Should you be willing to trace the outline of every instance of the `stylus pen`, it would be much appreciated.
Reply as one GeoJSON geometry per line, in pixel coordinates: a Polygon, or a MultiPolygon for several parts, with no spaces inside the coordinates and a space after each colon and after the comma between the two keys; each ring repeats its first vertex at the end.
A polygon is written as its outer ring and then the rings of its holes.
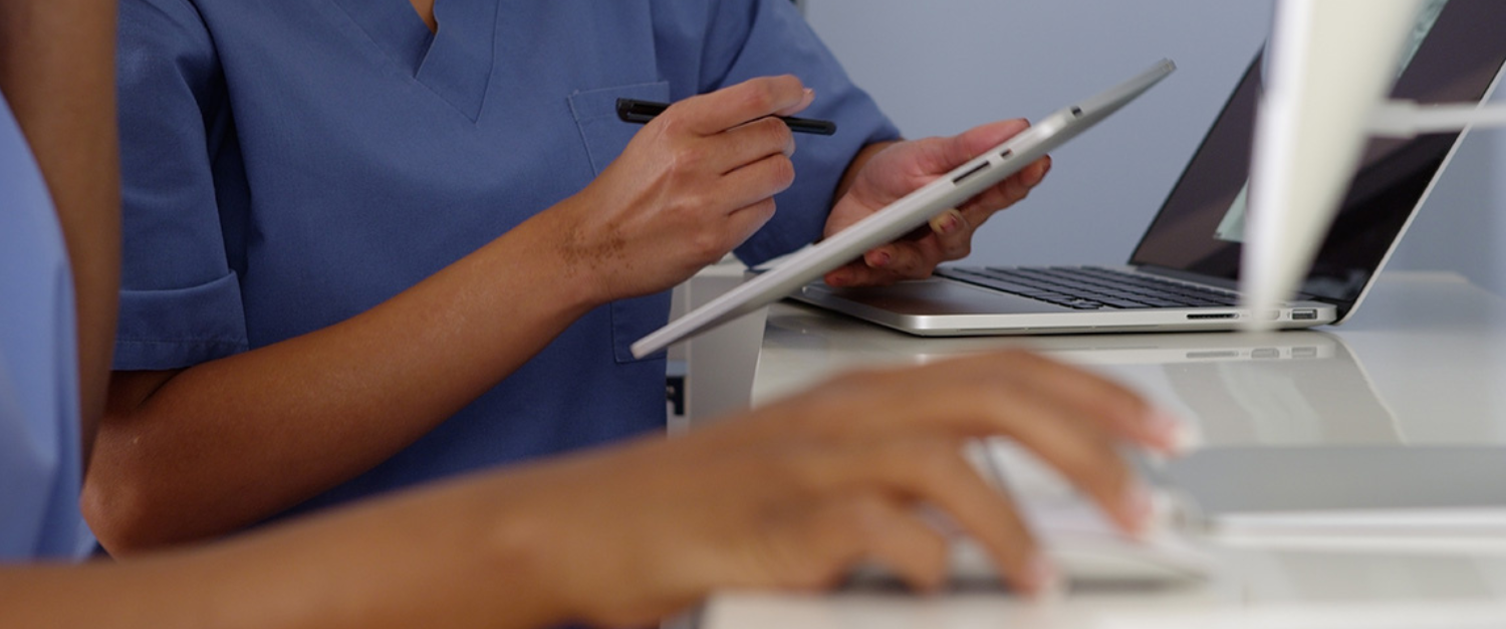
{"type": "MultiPolygon", "coordinates": [[[[649,122],[668,108],[668,103],[619,98],[616,103],[618,117],[626,122],[643,124],[649,122]]],[[[785,122],[792,132],[825,135],[834,135],[837,125],[831,121],[781,116],[780,119],[785,122]]]]}

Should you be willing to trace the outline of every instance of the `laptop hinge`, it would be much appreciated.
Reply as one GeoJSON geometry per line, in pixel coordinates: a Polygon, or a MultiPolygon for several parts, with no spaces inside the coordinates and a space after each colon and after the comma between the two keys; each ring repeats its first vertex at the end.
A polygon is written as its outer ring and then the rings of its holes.
{"type": "MultiPolygon", "coordinates": [[[[1238,281],[1154,265],[1139,265],[1134,268],[1139,272],[1165,277],[1172,279],[1216,286],[1228,290],[1238,292],[1238,281]]],[[[1343,300],[1304,293],[1298,293],[1293,301],[1314,301],[1329,304],[1335,306],[1341,316],[1346,314],[1352,303],[1343,300]]]]}
{"type": "Polygon", "coordinates": [[[1203,274],[1153,265],[1135,265],[1135,271],[1160,276],[1182,281],[1215,286],[1231,291],[1238,291],[1237,281],[1203,274]]]}

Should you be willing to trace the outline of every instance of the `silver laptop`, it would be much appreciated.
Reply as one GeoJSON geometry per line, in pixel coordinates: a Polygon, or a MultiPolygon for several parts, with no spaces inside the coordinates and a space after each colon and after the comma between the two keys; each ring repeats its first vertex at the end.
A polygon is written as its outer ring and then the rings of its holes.
{"type": "MultiPolygon", "coordinates": [[[[1261,58],[1257,55],[1125,266],[1109,267],[1006,267],[942,266],[931,279],[882,288],[837,289],[818,281],[803,286],[792,298],[913,334],[938,336],[1234,329],[1242,319],[1254,316],[1274,320],[1276,328],[1295,328],[1342,322],[1352,316],[1463,137],[1458,133],[1426,135],[1410,140],[1374,140],[1367,146],[1365,157],[1297,300],[1272,311],[1253,313],[1238,307],[1237,285],[1256,101],[1261,88],[1261,58]]],[[[1492,92],[1506,52],[1506,3],[1495,0],[1453,0],[1446,5],[1401,72],[1392,96],[1425,103],[1482,100],[1492,92]]]]}

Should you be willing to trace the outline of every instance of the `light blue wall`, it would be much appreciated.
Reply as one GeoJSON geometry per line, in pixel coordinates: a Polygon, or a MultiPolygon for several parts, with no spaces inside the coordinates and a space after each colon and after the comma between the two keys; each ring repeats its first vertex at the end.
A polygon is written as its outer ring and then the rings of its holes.
{"type": "MultiPolygon", "coordinates": [[[[804,0],[807,17],[858,83],[869,90],[908,137],[947,135],[996,118],[1037,117],[1124,79],[1164,56],[1177,62],[1179,70],[1136,102],[1056,153],[1052,175],[1025,203],[995,217],[977,236],[971,263],[1121,263],[1127,257],[1270,28],[1270,0],[804,0]]],[[[1494,218],[1506,189],[1492,174],[1506,149],[1506,133],[1481,133],[1468,140],[1393,260],[1392,268],[1453,270],[1506,295],[1506,258],[1493,252],[1506,247],[1506,222],[1494,218]]]]}

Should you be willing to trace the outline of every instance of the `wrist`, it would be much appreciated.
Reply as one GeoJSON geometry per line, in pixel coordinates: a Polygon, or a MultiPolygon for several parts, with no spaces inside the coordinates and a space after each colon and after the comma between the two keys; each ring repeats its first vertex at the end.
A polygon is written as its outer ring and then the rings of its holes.
{"type": "Polygon", "coordinates": [[[619,293],[622,283],[616,275],[620,266],[611,264],[604,252],[606,248],[590,230],[591,222],[587,220],[596,204],[587,188],[525,222],[515,230],[536,245],[536,257],[547,261],[541,270],[563,293],[562,297],[583,312],[622,297],[619,293]]]}
{"type": "Polygon", "coordinates": [[[572,540],[560,538],[566,535],[547,509],[548,501],[530,500],[526,488],[518,491],[519,479],[529,476],[527,471],[518,470],[484,481],[486,498],[476,503],[487,505],[490,514],[477,520],[488,524],[480,547],[486,564],[498,583],[510,591],[509,598],[515,601],[527,601],[516,612],[529,618],[531,626],[552,626],[581,621],[584,610],[579,601],[573,600],[570,578],[570,570],[590,570],[590,566],[575,565],[569,554],[560,552],[572,540]]]}
{"type": "Polygon", "coordinates": [[[489,561],[519,598],[527,599],[526,611],[533,619],[549,621],[536,626],[581,623],[597,626],[649,626],[674,610],[666,607],[667,592],[662,582],[664,575],[644,553],[654,552],[643,543],[655,541],[632,533],[639,528],[620,521],[604,520],[601,502],[614,502],[597,489],[600,477],[627,469],[619,465],[603,465],[601,456],[586,455],[527,465],[488,480],[483,500],[477,501],[491,511],[482,521],[490,523],[485,545],[489,561]]]}
{"type": "Polygon", "coordinates": [[[514,252],[515,259],[507,261],[499,272],[510,274],[522,274],[531,278],[538,291],[533,298],[545,300],[562,308],[561,315],[576,318],[614,298],[610,290],[613,283],[598,260],[593,259],[592,250],[578,220],[571,220],[578,201],[572,197],[529,219],[508,232],[492,243],[502,249],[514,252]]]}
{"type": "Polygon", "coordinates": [[[888,147],[898,144],[901,140],[874,142],[864,146],[856,153],[841,177],[833,201],[833,206],[843,198],[851,189],[863,168],[871,158],[888,147]]]}

